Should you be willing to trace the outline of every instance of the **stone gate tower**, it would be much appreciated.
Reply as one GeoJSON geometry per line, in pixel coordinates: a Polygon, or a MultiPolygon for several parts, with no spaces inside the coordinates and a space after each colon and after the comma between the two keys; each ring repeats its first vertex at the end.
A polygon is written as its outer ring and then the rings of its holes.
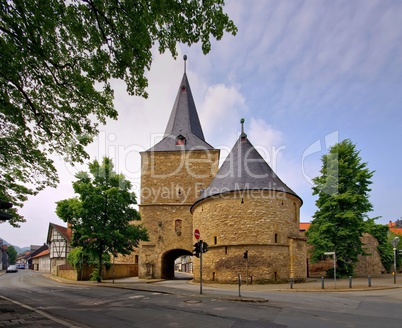
{"type": "MultiPolygon", "coordinates": [[[[257,283],[267,283],[283,281],[289,281],[290,277],[297,281],[303,281],[306,277],[306,242],[299,230],[299,213],[302,202],[301,198],[279,178],[250,142],[242,126],[242,133],[211,183],[203,192],[191,208],[194,223],[203,233],[203,240],[209,244],[209,251],[203,255],[203,279],[209,281],[215,281],[227,283],[236,283],[239,272],[245,281],[248,276],[248,281],[252,280],[257,283]]],[[[194,261],[194,279],[199,281],[199,261],[194,261]]]]}
{"type": "Polygon", "coordinates": [[[193,221],[190,208],[200,195],[200,191],[208,186],[218,170],[219,151],[206,142],[203,133],[186,73],[184,73],[174,105],[162,140],[150,149],[141,153],[141,191],[139,208],[141,216],[141,222],[148,231],[149,237],[149,242],[141,242],[139,246],[139,270],[138,274],[140,278],[161,278],[168,279],[174,277],[174,259],[184,255],[192,255],[193,235],[193,221]]]}

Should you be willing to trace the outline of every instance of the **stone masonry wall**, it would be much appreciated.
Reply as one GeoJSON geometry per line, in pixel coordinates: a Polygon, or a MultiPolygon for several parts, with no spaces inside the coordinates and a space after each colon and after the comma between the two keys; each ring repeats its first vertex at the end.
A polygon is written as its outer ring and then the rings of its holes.
{"type": "MultiPolygon", "coordinates": [[[[245,277],[246,265],[243,255],[246,249],[249,255],[248,266],[248,275],[253,277],[253,281],[257,283],[285,281],[292,277],[298,280],[306,279],[306,252],[305,241],[299,233],[299,211],[301,204],[300,200],[292,195],[279,192],[267,191],[252,191],[247,192],[228,193],[218,197],[207,198],[194,206],[193,211],[194,227],[199,229],[201,233],[201,239],[210,245],[209,252],[204,254],[203,265],[204,279],[231,283],[236,281],[238,272],[245,277]]],[[[194,259],[194,280],[199,279],[199,260],[194,259]]]]}
{"type": "Polygon", "coordinates": [[[210,183],[218,170],[219,150],[195,150],[193,151],[157,152],[145,152],[141,153],[142,166],[140,204],[142,205],[155,204],[193,204],[199,196],[201,190],[206,188],[210,183]]]}
{"type": "Polygon", "coordinates": [[[170,250],[183,250],[183,254],[191,254],[193,242],[193,220],[190,211],[190,207],[199,196],[200,190],[207,187],[216,173],[218,168],[219,150],[199,150],[195,151],[155,152],[141,152],[142,166],[140,206],[141,223],[148,230],[149,242],[141,242],[139,249],[139,277],[144,278],[148,277],[161,278],[163,274],[163,259],[170,250]]]}
{"type": "Polygon", "coordinates": [[[381,262],[381,257],[377,249],[378,245],[378,240],[371,235],[366,233],[360,238],[364,244],[363,248],[365,252],[369,254],[368,256],[364,256],[360,255],[357,263],[355,269],[355,275],[360,276],[377,275],[385,273],[386,271],[384,267],[381,262]]]}

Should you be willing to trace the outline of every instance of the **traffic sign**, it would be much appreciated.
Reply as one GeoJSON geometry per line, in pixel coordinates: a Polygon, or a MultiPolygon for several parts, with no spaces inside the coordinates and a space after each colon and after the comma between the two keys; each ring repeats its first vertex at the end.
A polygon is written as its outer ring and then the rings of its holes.
{"type": "Polygon", "coordinates": [[[200,231],[197,229],[195,229],[194,233],[194,237],[198,240],[200,237],[200,231]]]}

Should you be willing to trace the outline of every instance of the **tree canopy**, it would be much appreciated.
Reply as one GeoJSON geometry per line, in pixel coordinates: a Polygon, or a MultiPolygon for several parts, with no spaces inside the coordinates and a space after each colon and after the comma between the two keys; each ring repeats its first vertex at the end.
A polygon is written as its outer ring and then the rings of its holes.
{"type": "Polygon", "coordinates": [[[73,232],[72,241],[72,247],[82,247],[84,251],[95,256],[98,260],[98,268],[100,278],[103,262],[102,255],[106,253],[127,255],[131,253],[141,240],[148,240],[148,235],[144,227],[133,222],[140,219],[139,214],[133,205],[137,204],[135,194],[130,192],[131,184],[122,174],[116,174],[113,170],[113,165],[110,159],[105,157],[101,165],[96,160],[89,164],[90,175],[86,172],[79,172],[76,176],[77,180],[73,184],[74,192],[80,196],[57,202],[56,213],[62,220],[71,224],[73,232]]]}
{"type": "MultiPolygon", "coordinates": [[[[175,58],[177,54],[176,48],[177,42],[189,45],[199,42],[205,55],[211,48],[210,38],[221,39],[225,32],[236,34],[236,26],[223,11],[224,0],[191,0],[187,1],[165,0],[134,0],[124,1],[102,0],[0,0],[0,106],[0,198],[21,207],[28,195],[33,195],[48,186],[54,187],[58,182],[58,176],[49,154],[58,154],[72,162],[81,162],[89,157],[84,149],[98,133],[97,124],[106,122],[107,118],[116,119],[118,114],[113,105],[113,91],[110,84],[110,79],[121,79],[125,81],[128,94],[147,97],[146,88],[148,84],[145,74],[150,69],[152,61],[152,47],[157,46],[160,53],[169,50],[175,58]]],[[[25,220],[14,211],[14,217],[10,222],[14,227],[25,220]]]]}
{"type": "Polygon", "coordinates": [[[16,262],[18,254],[14,247],[15,246],[10,245],[7,247],[8,259],[10,265],[16,264],[16,262]]]}
{"type": "Polygon", "coordinates": [[[369,200],[370,184],[374,172],[369,170],[366,163],[362,161],[353,143],[349,140],[345,140],[333,146],[327,154],[322,157],[321,175],[313,179],[313,195],[318,195],[316,202],[318,209],[313,216],[313,220],[306,234],[308,238],[308,243],[314,247],[310,258],[314,261],[322,260],[325,252],[336,252],[338,271],[339,275],[352,275],[359,254],[364,254],[362,242],[360,238],[366,230],[365,221],[368,212],[372,211],[372,205],[369,200]]]}

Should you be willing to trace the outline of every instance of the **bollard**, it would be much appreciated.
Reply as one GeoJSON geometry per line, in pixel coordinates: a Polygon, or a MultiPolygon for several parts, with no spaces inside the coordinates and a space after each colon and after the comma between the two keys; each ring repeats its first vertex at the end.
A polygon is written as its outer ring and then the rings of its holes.
{"type": "Polygon", "coordinates": [[[323,290],[324,288],[324,277],[321,277],[321,284],[323,290]]]}
{"type": "Polygon", "coordinates": [[[290,289],[293,289],[293,278],[290,278],[290,289]]]}
{"type": "Polygon", "coordinates": [[[349,288],[352,288],[352,276],[349,276],[349,288]]]}
{"type": "Polygon", "coordinates": [[[241,275],[239,272],[238,277],[238,285],[239,293],[239,297],[241,297],[241,275]]]}
{"type": "Polygon", "coordinates": [[[371,287],[371,277],[369,274],[368,279],[368,287],[371,287]]]}
{"type": "Polygon", "coordinates": [[[250,283],[252,286],[253,282],[253,276],[250,276],[250,283]]]}

